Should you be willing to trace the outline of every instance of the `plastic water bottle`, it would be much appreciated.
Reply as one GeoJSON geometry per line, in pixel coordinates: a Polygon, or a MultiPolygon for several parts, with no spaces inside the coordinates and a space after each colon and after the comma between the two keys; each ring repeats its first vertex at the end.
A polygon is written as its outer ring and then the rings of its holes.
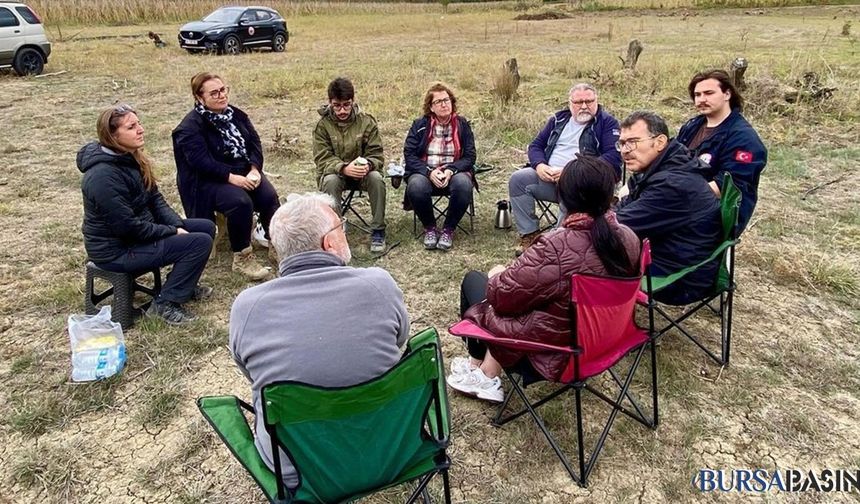
{"type": "Polygon", "coordinates": [[[90,348],[73,353],[72,358],[73,368],[71,377],[73,381],[79,382],[99,380],[112,376],[122,370],[126,361],[126,355],[125,346],[123,342],[118,342],[113,345],[99,348],[90,348]]]}

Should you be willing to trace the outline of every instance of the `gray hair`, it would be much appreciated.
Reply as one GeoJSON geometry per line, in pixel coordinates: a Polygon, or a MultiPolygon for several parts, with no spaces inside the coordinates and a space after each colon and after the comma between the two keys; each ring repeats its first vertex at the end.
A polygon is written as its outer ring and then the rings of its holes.
{"type": "Polygon", "coordinates": [[[329,232],[332,225],[331,220],[322,210],[323,205],[335,209],[335,202],[331,196],[321,193],[310,192],[303,194],[291,194],[287,197],[287,201],[276,211],[270,223],[269,230],[271,241],[280,260],[302,252],[321,250],[323,236],[329,232]]]}
{"type": "Polygon", "coordinates": [[[582,83],[577,83],[573,85],[570,89],[568,93],[569,95],[575,91],[590,91],[594,93],[596,98],[599,95],[596,89],[593,85],[589,83],[581,82],[582,83]]]}
{"type": "Polygon", "coordinates": [[[637,121],[642,121],[646,124],[648,132],[652,135],[665,135],[668,139],[669,135],[668,127],[664,119],[656,113],[649,111],[635,111],[622,121],[620,125],[620,129],[630,129],[637,121]]]}

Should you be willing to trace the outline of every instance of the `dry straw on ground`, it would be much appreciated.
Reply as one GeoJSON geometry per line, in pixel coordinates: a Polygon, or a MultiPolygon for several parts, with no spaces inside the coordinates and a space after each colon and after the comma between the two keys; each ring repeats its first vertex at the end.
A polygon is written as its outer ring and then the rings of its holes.
{"type": "MultiPolygon", "coordinates": [[[[485,6],[451,5],[443,17],[439,5],[379,6],[347,5],[354,13],[289,17],[292,38],[285,54],[255,53],[235,57],[189,56],[174,44],[180,15],[166,14],[173,23],[141,26],[81,26],[79,36],[56,42],[48,70],[69,72],[40,80],[0,74],[0,149],[4,166],[0,191],[0,502],[262,502],[252,482],[198,416],[193,399],[209,394],[249,395],[247,384],[231,363],[226,345],[229,304],[247,284],[230,273],[229,254],[219,254],[206,270],[205,280],[218,288],[213,299],[193,307],[203,319],[191,328],[175,329],[147,321],[128,331],[129,366],[120,377],[95,385],[69,385],[66,316],[81,311],[84,255],[80,233],[82,209],[74,154],[91,137],[98,110],[120,99],[138,106],[167,199],[179,209],[169,133],[191,106],[186,82],[198,70],[218,71],[235,89],[231,99],[251,115],[264,141],[269,169],[281,194],[315,188],[309,137],[329,79],[344,74],[356,82],[359,103],[379,119],[387,157],[398,158],[409,123],[419,114],[422,93],[432,81],[445,80],[458,92],[460,112],[473,122],[480,161],[496,168],[480,175],[475,235],[457,235],[453,252],[427,253],[411,235],[412,215],[399,210],[403,192],[389,191],[389,240],[403,243],[383,259],[371,259],[367,236],[350,234],[357,264],[388,268],[402,287],[415,329],[431,325],[443,329],[457,318],[458,283],[464,272],[510,261],[515,236],[491,228],[496,201],[505,197],[507,177],[524,161],[523,150],[550,114],[564,105],[566,91],[575,80],[594,80],[604,107],[619,117],[639,108],[657,109],[675,129],[694,111],[684,102],[688,76],[706,67],[725,66],[739,54],[749,58],[748,116],[770,148],[770,161],[761,183],[759,208],[737,252],[739,274],[732,365],[721,372],[678,335],[665,338],[659,350],[662,426],[653,433],[621,417],[586,490],[572,484],[534,427],[522,420],[498,429],[489,426],[489,406],[452,395],[454,499],[468,503],[687,502],[701,498],[689,483],[697,468],[859,467],[860,344],[860,199],[851,183],[816,186],[852,172],[860,158],[858,116],[860,60],[855,39],[835,35],[846,20],[860,16],[857,7],[792,9],[751,16],[740,10],[705,11],[685,19],[653,12],[577,13],[573,20],[513,21],[514,12],[485,6]],[[819,102],[784,103],[777,89],[794,82],[812,70],[838,92],[819,102]],[[491,94],[495,69],[516,56],[521,77],[518,100],[504,107],[491,94]],[[648,45],[634,73],[622,73],[617,57],[633,37],[648,45]],[[149,29],[171,43],[159,50],[145,37],[149,29]]],[[[546,409],[549,425],[562,430],[565,449],[572,449],[568,402],[546,409]]],[[[585,405],[589,438],[605,411],[590,400],[585,405]]],[[[47,8],[72,9],[85,3],[41,0],[52,34],[56,32],[47,8]]],[[[446,359],[463,353],[462,344],[442,332],[446,359]]],[[[705,316],[693,320],[694,329],[707,333],[716,321],[705,316]]],[[[772,495],[773,500],[816,501],[819,496],[772,495]]],[[[391,492],[368,502],[395,502],[398,493],[391,492]]]]}

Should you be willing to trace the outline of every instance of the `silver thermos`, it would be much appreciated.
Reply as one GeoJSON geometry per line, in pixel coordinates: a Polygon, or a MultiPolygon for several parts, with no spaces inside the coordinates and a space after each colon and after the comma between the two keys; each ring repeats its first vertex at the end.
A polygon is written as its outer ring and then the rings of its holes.
{"type": "Polygon", "coordinates": [[[495,228],[500,229],[510,229],[512,225],[512,220],[509,202],[506,200],[501,200],[497,202],[497,210],[495,218],[495,228]]]}

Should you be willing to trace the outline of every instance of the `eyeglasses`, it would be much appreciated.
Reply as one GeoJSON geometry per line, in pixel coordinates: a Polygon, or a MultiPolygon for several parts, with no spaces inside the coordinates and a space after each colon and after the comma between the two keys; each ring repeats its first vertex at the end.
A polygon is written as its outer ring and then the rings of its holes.
{"type": "Polygon", "coordinates": [[[222,95],[226,97],[229,95],[230,90],[230,86],[225,86],[218,89],[212,90],[206,93],[210,98],[215,99],[222,95]]]}
{"type": "Polygon", "coordinates": [[[431,103],[432,106],[435,106],[452,103],[450,98],[444,98],[442,99],[433,100],[431,103]]]}
{"type": "Polygon", "coordinates": [[[330,233],[338,229],[339,227],[345,233],[347,229],[347,219],[343,217],[341,217],[338,224],[327,231],[323,236],[324,237],[330,233]]]}
{"type": "Polygon", "coordinates": [[[330,105],[334,110],[348,110],[352,108],[353,107],[353,103],[352,101],[348,101],[346,102],[341,103],[335,102],[331,102],[330,105]]]}
{"type": "Polygon", "coordinates": [[[598,101],[595,99],[591,99],[589,100],[569,100],[570,104],[576,107],[581,107],[584,105],[589,106],[589,107],[598,101]]]}
{"type": "Polygon", "coordinates": [[[657,138],[660,135],[652,135],[644,139],[636,139],[620,140],[615,143],[615,147],[618,152],[629,152],[637,149],[639,142],[649,139],[657,138]]]}

